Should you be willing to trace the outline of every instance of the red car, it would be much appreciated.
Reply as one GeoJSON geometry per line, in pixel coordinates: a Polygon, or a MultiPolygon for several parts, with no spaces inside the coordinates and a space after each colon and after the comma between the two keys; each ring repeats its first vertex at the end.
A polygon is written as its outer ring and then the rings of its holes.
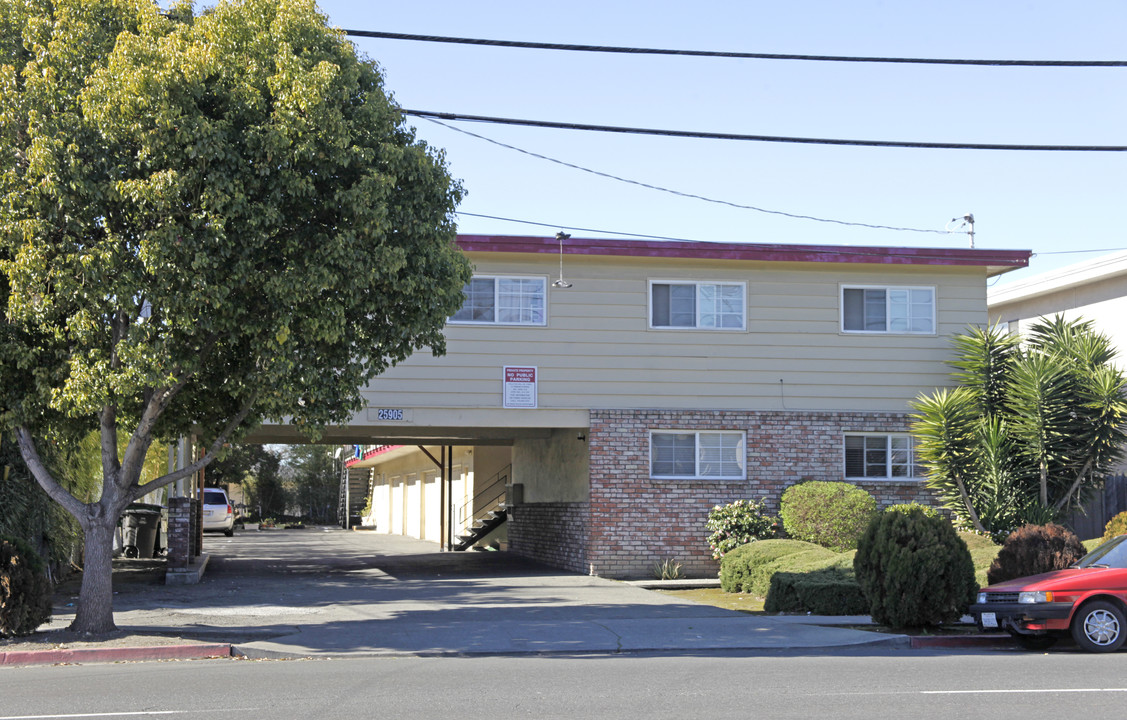
{"type": "Polygon", "coordinates": [[[1098,547],[1069,568],[1003,582],[982,589],[970,611],[980,629],[987,631],[1002,629],[1008,632],[1024,647],[1031,649],[1047,649],[1068,631],[1082,649],[1092,652],[1112,652],[1118,650],[1127,638],[1127,535],[1121,535],[1098,547]]]}

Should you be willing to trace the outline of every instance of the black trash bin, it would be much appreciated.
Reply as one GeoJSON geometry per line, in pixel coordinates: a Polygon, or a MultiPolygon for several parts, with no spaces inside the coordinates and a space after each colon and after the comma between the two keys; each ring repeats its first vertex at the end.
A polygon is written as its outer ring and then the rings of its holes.
{"type": "Polygon", "coordinates": [[[137,558],[154,558],[160,525],[161,515],[160,506],[140,504],[131,504],[124,512],[122,518],[123,540],[123,550],[126,557],[137,558]]]}

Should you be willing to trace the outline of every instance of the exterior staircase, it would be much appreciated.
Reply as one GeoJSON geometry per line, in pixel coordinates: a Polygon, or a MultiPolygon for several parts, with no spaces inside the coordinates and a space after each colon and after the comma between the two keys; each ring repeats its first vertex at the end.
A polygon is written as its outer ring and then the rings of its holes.
{"type": "Polygon", "coordinates": [[[368,502],[371,492],[371,472],[370,468],[350,469],[343,466],[341,476],[338,503],[338,521],[341,527],[346,529],[360,525],[362,513],[368,502]]]}
{"type": "Polygon", "coordinates": [[[483,487],[467,505],[464,509],[472,513],[473,521],[471,525],[457,540],[453,545],[454,551],[464,551],[473,547],[478,542],[502,525],[507,519],[506,486],[510,483],[511,473],[511,464],[486,481],[483,487]]]}

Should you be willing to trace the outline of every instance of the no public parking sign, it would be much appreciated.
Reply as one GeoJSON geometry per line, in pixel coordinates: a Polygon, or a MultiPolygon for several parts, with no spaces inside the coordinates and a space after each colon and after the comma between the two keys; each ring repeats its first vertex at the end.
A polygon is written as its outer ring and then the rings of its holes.
{"type": "Polygon", "coordinates": [[[503,408],[537,408],[537,368],[528,366],[503,366],[503,408]]]}

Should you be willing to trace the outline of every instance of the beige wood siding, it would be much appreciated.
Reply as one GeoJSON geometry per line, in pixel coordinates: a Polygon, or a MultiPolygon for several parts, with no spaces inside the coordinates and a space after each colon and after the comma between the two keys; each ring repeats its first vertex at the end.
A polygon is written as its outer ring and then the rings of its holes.
{"type": "Polygon", "coordinates": [[[376,380],[368,387],[369,406],[389,408],[500,409],[503,365],[533,365],[539,368],[539,409],[641,408],[781,409],[902,411],[922,391],[949,384],[950,335],[986,321],[985,268],[795,263],[732,262],[567,256],[564,274],[574,286],[568,290],[550,287],[557,259],[547,255],[532,258],[495,254],[470,254],[479,274],[548,276],[547,321],[544,327],[448,324],[448,354],[437,359],[424,350],[376,380]],[[746,331],[649,328],[649,280],[746,282],[746,331]],[[841,332],[840,299],[842,285],[928,286],[936,288],[936,335],[857,334],[841,332]]]}

